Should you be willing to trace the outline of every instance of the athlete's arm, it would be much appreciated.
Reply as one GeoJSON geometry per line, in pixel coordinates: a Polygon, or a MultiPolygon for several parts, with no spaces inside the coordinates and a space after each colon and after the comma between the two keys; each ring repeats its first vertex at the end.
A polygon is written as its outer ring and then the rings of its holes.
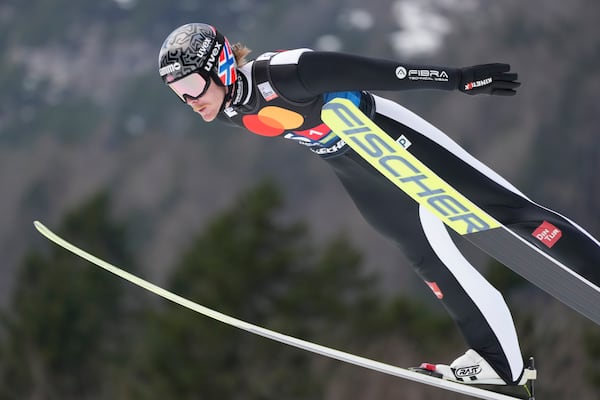
{"type": "Polygon", "coordinates": [[[271,76],[277,87],[287,98],[298,100],[307,99],[326,92],[364,90],[399,90],[422,89],[460,90],[470,94],[486,93],[491,94],[510,95],[515,93],[514,89],[519,86],[516,74],[507,73],[510,68],[507,64],[489,64],[463,68],[456,68],[425,65],[406,64],[390,60],[378,59],[342,53],[301,50],[294,50],[275,56],[271,65],[271,76]]]}

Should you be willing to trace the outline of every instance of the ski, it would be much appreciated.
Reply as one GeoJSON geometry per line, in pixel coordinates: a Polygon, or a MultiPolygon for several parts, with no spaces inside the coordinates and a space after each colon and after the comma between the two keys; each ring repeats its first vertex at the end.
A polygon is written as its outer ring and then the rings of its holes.
{"type": "MultiPolygon", "coordinates": [[[[518,231],[517,227],[504,225],[459,192],[387,134],[347,99],[337,98],[324,105],[322,111],[322,120],[351,148],[400,189],[455,231],[500,262],[568,306],[600,325],[600,288],[527,240],[525,233],[518,231]]],[[[535,233],[540,242],[550,248],[559,238],[560,230],[553,230],[553,225],[544,221],[535,233]]]]}
{"type": "Polygon", "coordinates": [[[441,379],[387,364],[297,338],[274,331],[240,320],[206,307],[182,297],[111,264],[89,253],[57,235],[39,221],[35,221],[34,226],[42,235],[59,246],[103,269],[129,282],[188,309],[228,325],[265,338],[300,349],[357,366],[441,389],[466,395],[485,400],[520,400],[518,398],[477,387],[441,379]]]}

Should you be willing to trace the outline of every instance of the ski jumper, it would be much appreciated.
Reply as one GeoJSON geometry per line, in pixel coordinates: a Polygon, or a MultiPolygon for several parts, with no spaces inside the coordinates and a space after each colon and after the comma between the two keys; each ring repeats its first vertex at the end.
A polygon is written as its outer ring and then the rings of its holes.
{"type": "Polygon", "coordinates": [[[509,310],[502,296],[466,259],[455,244],[444,224],[391,183],[337,137],[320,119],[321,106],[334,97],[348,98],[395,140],[399,140],[412,153],[447,182],[502,222],[527,221],[527,215],[543,215],[546,220],[570,234],[572,243],[569,250],[556,257],[569,260],[569,265],[586,266],[585,260],[600,260],[600,244],[580,228],[563,217],[532,202],[508,182],[469,154],[445,134],[418,116],[396,103],[372,94],[366,90],[385,90],[430,89],[456,90],[460,79],[460,70],[454,68],[406,64],[345,54],[298,49],[289,51],[265,53],[239,68],[230,106],[223,110],[220,117],[259,135],[287,138],[305,146],[321,157],[331,166],[363,216],[372,226],[399,246],[417,273],[432,290],[456,322],[468,345],[482,356],[506,383],[518,382],[524,367],[515,327],[509,310]]]}

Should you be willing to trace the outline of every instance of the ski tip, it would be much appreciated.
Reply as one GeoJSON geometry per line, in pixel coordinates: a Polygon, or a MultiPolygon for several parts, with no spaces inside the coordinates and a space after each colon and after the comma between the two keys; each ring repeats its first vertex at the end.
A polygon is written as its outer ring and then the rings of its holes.
{"type": "Polygon", "coordinates": [[[36,220],[34,221],[33,222],[34,226],[38,231],[39,232],[43,234],[46,231],[48,231],[48,229],[44,224],[37,220],[36,220]]]}

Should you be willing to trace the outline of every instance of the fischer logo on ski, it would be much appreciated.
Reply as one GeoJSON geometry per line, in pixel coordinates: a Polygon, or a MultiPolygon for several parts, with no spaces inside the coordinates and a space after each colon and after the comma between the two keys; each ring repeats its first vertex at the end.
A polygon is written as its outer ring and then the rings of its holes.
{"type": "Polygon", "coordinates": [[[392,182],[416,201],[425,207],[450,227],[461,235],[488,230],[502,225],[478,207],[440,178],[426,166],[410,153],[400,146],[367,117],[348,99],[337,98],[324,105],[322,112],[322,119],[335,133],[392,182]]]}

